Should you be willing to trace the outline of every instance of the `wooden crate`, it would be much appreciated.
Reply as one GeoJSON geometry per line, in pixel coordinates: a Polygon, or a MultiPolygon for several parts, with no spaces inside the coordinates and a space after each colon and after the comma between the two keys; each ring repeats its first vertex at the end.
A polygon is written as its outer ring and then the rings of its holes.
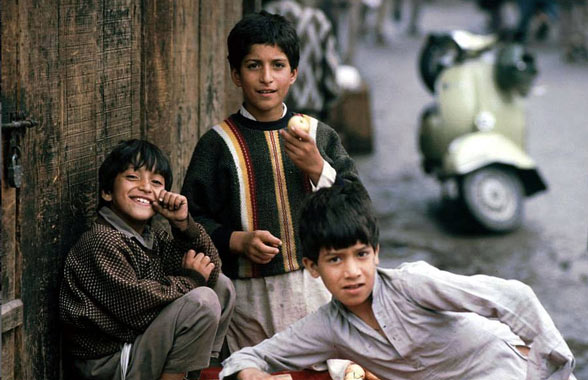
{"type": "Polygon", "coordinates": [[[356,153],[363,154],[373,152],[373,135],[371,107],[369,88],[366,83],[363,83],[358,90],[345,90],[338,100],[334,105],[329,113],[329,123],[339,134],[345,147],[349,153],[356,153]]]}

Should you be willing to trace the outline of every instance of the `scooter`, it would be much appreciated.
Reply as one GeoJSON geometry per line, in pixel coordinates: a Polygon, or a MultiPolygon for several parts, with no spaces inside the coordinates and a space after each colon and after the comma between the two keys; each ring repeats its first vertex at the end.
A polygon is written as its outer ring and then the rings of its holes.
{"type": "Polygon", "coordinates": [[[429,35],[419,57],[420,74],[425,85],[434,95],[436,102],[422,112],[420,120],[419,143],[424,171],[437,177],[442,185],[443,197],[458,199],[470,215],[483,229],[494,232],[512,231],[521,225],[523,218],[523,196],[530,196],[547,189],[547,185],[540,174],[535,163],[525,151],[525,130],[526,126],[524,101],[538,72],[532,55],[520,44],[500,42],[495,35],[476,35],[463,30],[429,35]]]}

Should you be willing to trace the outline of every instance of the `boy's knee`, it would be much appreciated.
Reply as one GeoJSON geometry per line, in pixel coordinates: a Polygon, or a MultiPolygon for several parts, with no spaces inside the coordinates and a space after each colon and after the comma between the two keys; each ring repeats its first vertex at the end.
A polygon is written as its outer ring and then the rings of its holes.
{"type": "Polygon", "coordinates": [[[199,319],[205,318],[217,324],[219,323],[221,312],[221,307],[218,296],[211,288],[205,287],[199,287],[192,290],[184,296],[187,298],[186,303],[190,305],[190,309],[197,314],[199,319]]]}
{"type": "Polygon", "coordinates": [[[226,304],[230,305],[234,304],[236,298],[236,294],[234,286],[232,280],[225,275],[221,273],[214,288],[214,290],[220,299],[221,304],[227,305],[226,304]]]}

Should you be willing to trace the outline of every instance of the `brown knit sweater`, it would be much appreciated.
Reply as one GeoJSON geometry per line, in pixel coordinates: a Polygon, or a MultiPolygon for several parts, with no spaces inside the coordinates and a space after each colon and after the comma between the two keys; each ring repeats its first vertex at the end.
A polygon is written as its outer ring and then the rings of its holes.
{"type": "Polygon", "coordinates": [[[189,227],[184,233],[174,230],[174,239],[163,229],[155,227],[153,231],[153,249],[149,250],[113,227],[100,216],[96,223],[79,240],[70,251],[66,259],[59,301],[60,317],[63,322],[65,345],[74,357],[84,359],[97,358],[111,354],[121,349],[122,343],[131,342],[143,332],[165,306],[198,286],[214,286],[220,272],[221,263],[217,251],[210,238],[201,225],[189,220],[189,227]],[[215,266],[207,283],[199,273],[182,268],[182,258],[189,248],[208,255],[215,266]]]}

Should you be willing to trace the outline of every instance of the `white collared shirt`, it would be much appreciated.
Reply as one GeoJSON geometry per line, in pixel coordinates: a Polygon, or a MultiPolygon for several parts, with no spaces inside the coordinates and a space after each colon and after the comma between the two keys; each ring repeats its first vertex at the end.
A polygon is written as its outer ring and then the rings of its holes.
{"type": "Polygon", "coordinates": [[[220,379],[250,366],[268,372],[302,369],[331,358],[349,359],[369,370],[381,379],[392,380],[513,380],[530,379],[568,380],[574,367],[574,357],[550,317],[529,287],[517,281],[482,275],[464,276],[442,271],[424,262],[404,264],[395,269],[377,269],[371,306],[384,337],[334,299],[314,313],[300,320],[282,332],[254,347],[247,347],[235,353],[223,363],[220,379]],[[521,343],[520,337],[530,346],[529,358],[524,358],[513,345],[521,343]]]}

